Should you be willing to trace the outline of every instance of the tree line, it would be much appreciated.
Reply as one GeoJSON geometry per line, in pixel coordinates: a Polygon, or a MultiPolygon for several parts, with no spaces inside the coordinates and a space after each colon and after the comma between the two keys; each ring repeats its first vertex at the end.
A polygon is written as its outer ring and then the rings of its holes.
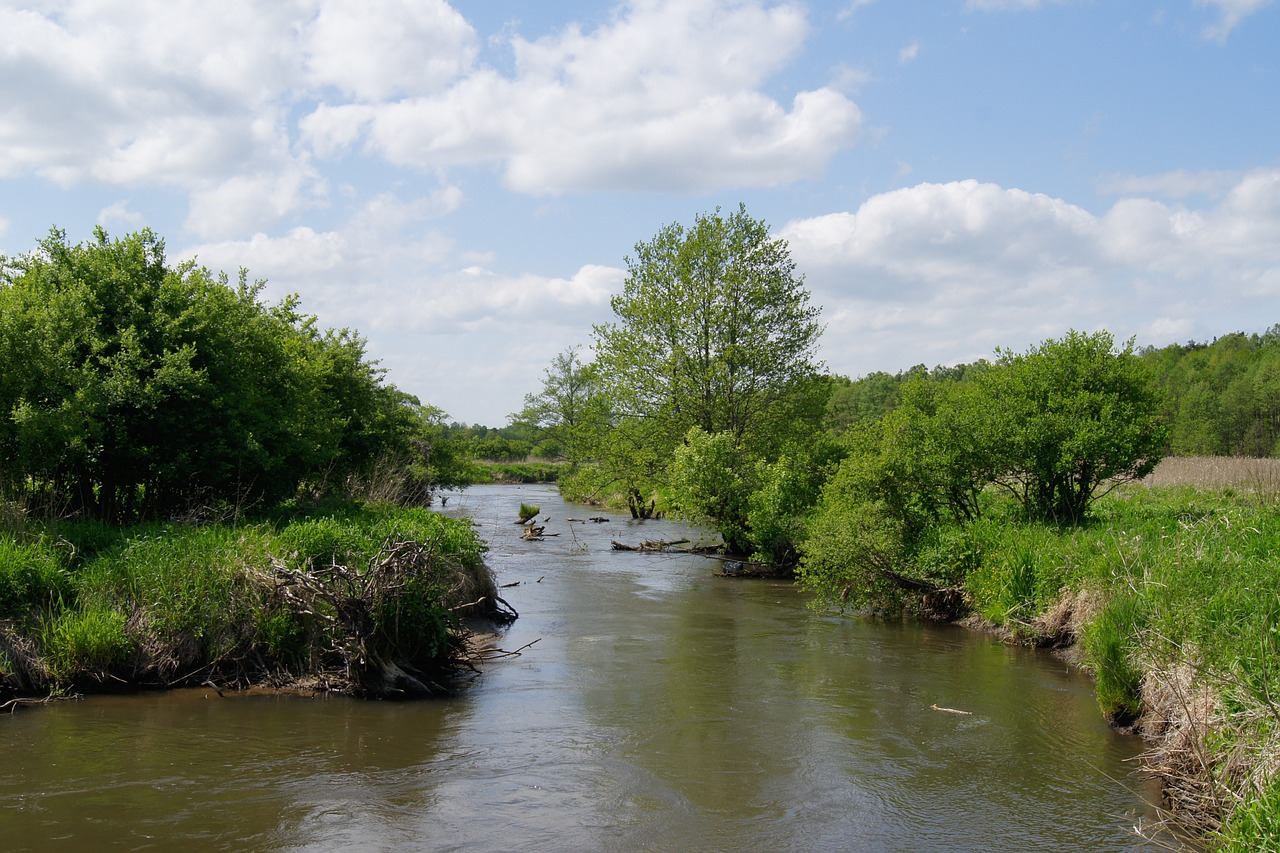
{"type": "Polygon", "coordinates": [[[722,533],[728,550],[797,569],[812,586],[834,596],[903,582],[905,569],[916,586],[944,587],[956,571],[929,551],[940,530],[980,518],[994,499],[1011,503],[1022,518],[1060,525],[1083,524],[1096,500],[1119,484],[1141,478],[1167,453],[1262,453],[1275,451],[1277,329],[1258,336],[1232,335],[1212,343],[1141,350],[1104,332],[1072,332],[1020,352],[998,350],[992,360],[930,370],[920,366],[896,375],[875,373],[856,381],[828,374],[815,355],[823,327],[785,243],[770,237],[767,226],[741,208],[697,216],[690,227],[674,222],[634,248],[623,291],[612,300],[614,319],[595,327],[588,346],[574,347],[556,356],[512,423],[532,428],[570,464],[560,486],[569,498],[623,502],[640,518],[662,507],[709,523],[722,533]]]}

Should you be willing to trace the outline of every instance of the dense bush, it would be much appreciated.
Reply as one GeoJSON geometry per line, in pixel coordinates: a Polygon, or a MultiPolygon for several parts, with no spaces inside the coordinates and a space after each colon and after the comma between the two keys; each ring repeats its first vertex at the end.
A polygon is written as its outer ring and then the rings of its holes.
{"type": "Polygon", "coordinates": [[[351,331],[323,331],[289,299],[270,307],[258,301],[263,283],[249,284],[244,272],[235,284],[191,263],[168,265],[162,240],[148,230],[113,240],[99,228],[91,242],[73,246],[55,229],[32,254],[0,263],[0,483],[7,496],[62,515],[74,511],[114,521],[161,516],[208,506],[244,507],[288,497],[303,483],[337,483],[388,454],[407,457],[420,426],[415,401],[383,382],[381,371],[365,356],[364,341],[351,331]]]}

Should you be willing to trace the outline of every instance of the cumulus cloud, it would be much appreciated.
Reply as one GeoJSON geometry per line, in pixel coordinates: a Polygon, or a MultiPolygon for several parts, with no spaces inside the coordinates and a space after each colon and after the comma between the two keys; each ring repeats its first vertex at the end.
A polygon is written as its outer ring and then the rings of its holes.
{"type": "Polygon", "coordinates": [[[314,19],[304,29],[303,59],[312,83],[336,87],[341,93],[364,101],[381,101],[401,96],[427,94],[440,90],[472,67],[477,53],[477,34],[461,15],[443,0],[333,0],[321,4],[314,19]]]}
{"type": "Polygon", "coordinates": [[[1169,342],[1170,335],[1207,337],[1267,322],[1280,296],[1280,169],[1260,169],[1243,176],[1216,205],[1198,210],[1137,197],[1120,199],[1101,216],[1049,196],[972,181],[919,185],[870,198],[858,210],[793,221],[781,230],[820,304],[827,306],[826,359],[834,370],[858,374],[878,369],[896,371],[916,362],[952,363],[990,356],[996,346],[1022,347],[1071,328],[1108,328],[1122,337],[1135,334],[1155,343],[1169,342]]]}
{"type": "Polygon", "coordinates": [[[100,210],[97,219],[97,224],[102,226],[109,231],[117,224],[121,225],[130,230],[137,230],[145,225],[145,217],[136,211],[129,209],[127,200],[120,200],[100,210]]]}
{"type": "Polygon", "coordinates": [[[919,55],[920,47],[918,40],[914,40],[899,50],[898,59],[899,64],[904,65],[916,59],[919,55]]]}
{"type": "Polygon", "coordinates": [[[508,32],[496,37],[514,59],[509,73],[479,62],[479,35],[445,0],[305,0],[265,5],[247,0],[210,4],[184,0],[63,0],[26,8],[0,5],[0,179],[35,174],[68,187],[93,182],[114,186],[177,188],[191,197],[187,227],[204,240],[249,233],[326,200],[328,169],[351,152],[430,172],[462,165],[500,168],[510,189],[535,194],[643,188],[694,191],[733,186],[771,186],[820,175],[832,155],[855,140],[861,120],[857,107],[836,87],[799,91],[782,100],[766,92],[766,83],[796,57],[809,29],[801,6],[750,0],[631,0],[591,30],[573,24],[535,39],[508,32]]]}
{"type": "Polygon", "coordinates": [[[426,167],[501,162],[509,189],[536,194],[605,189],[653,189],[695,191],[731,186],[772,186],[819,175],[832,155],[855,140],[861,119],[858,109],[839,89],[827,87],[796,93],[788,108],[760,90],[763,83],[793,57],[807,34],[807,23],[797,7],[691,0],[648,0],[627,5],[614,19],[590,32],[575,26],[535,41],[511,37],[516,70],[510,77],[482,67],[439,94],[374,105],[324,105],[302,121],[305,141],[323,155],[343,150],[363,138],[367,146],[397,165],[426,167]]]}
{"type": "MultiPolygon", "coordinates": [[[[581,340],[594,324],[608,319],[610,296],[622,289],[623,269],[586,264],[567,275],[547,275],[530,272],[510,273],[473,262],[475,253],[458,251],[450,239],[432,229],[438,210],[428,199],[405,200],[386,193],[367,202],[352,216],[329,231],[300,226],[275,237],[262,232],[247,238],[212,241],[189,247],[178,254],[219,272],[247,268],[252,279],[266,279],[265,298],[273,302],[291,293],[303,293],[302,310],[317,315],[324,326],[356,328],[370,339],[370,354],[390,370],[393,383],[453,412],[475,412],[487,405],[476,398],[490,398],[507,407],[538,385],[542,370],[554,354],[581,340]]],[[[500,423],[507,410],[485,412],[489,422],[500,423]]]]}

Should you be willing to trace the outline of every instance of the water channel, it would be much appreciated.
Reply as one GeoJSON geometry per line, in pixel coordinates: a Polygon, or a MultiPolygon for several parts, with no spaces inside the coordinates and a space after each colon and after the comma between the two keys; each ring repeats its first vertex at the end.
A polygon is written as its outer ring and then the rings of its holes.
{"type": "Polygon", "coordinates": [[[703,557],[610,551],[609,542],[698,537],[698,531],[670,521],[569,522],[599,512],[564,504],[550,487],[476,487],[448,501],[448,512],[472,516],[491,547],[488,559],[520,617],[498,644],[521,655],[491,663],[452,700],[404,703],[262,695],[221,697],[206,688],[137,696],[103,696],[31,709],[0,719],[0,850],[816,851],[1123,851],[1152,849],[1131,831],[1150,816],[1151,787],[1134,777],[1138,741],[1112,733],[1102,721],[1087,681],[1047,654],[1007,646],[962,628],[846,618],[810,611],[804,594],[785,581],[718,579],[715,563],[703,557]],[[550,539],[522,542],[514,519],[520,502],[540,503],[550,539]]]}

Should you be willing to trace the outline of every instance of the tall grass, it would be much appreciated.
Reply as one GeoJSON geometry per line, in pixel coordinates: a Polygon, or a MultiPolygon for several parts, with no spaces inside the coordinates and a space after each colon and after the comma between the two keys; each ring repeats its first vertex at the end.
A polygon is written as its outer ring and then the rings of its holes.
{"type": "Polygon", "coordinates": [[[457,613],[494,604],[497,592],[483,560],[484,546],[469,525],[422,509],[348,504],[331,506],[311,516],[297,511],[254,525],[148,525],[108,531],[95,525],[61,524],[56,547],[47,533],[28,544],[0,534],[0,652],[0,690],[65,689],[110,679],[132,685],[185,683],[214,677],[230,682],[336,672],[352,687],[361,675],[343,655],[366,663],[403,661],[421,668],[444,668],[456,646],[457,613]]]}
{"type": "MultiPolygon", "coordinates": [[[[1280,766],[1280,505],[1254,470],[1251,483],[1213,487],[1132,485],[1097,503],[1093,521],[1084,527],[1060,529],[1008,521],[983,521],[970,530],[979,543],[980,561],[965,580],[976,611],[1032,640],[1044,638],[1048,614],[1058,608],[1074,609],[1068,629],[1078,641],[1084,664],[1094,674],[1100,707],[1115,722],[1136,723],[1155,740],[1151,759],[1173,787],[1172,799],[1198,813],[1190,819],[1205,832],[1223,831],[1227,849],[1280,849],[1280,804],[1275,773],[1280,766]]],[[[1216,477],[1241,476],[1249,468],[1223,466],[1216,477]]],[[[1203,483],[1211,466],[1193,468],[1203,483]]]]}
{"type": "Polygon", "coordinates": [[[0,532],[0,618],[17,617],[51,607],[71,592],[65,554],[46,541],[22,542],[10,534],[0,532]]]}

